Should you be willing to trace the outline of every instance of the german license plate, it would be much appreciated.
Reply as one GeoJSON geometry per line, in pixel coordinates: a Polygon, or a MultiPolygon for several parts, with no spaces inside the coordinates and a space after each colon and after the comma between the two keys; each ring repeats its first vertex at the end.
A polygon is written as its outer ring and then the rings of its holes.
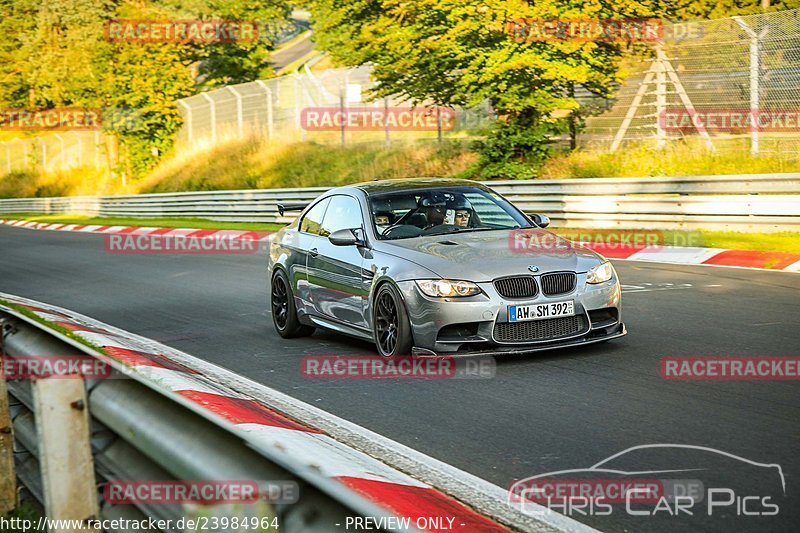
{"type": "Polygon", "coordinates": [[[556,302],[537,304],[513,306],[509,306],[509,322],[514,322],[546,319],[551,318],[571,316],[575,315],[574,301],[568,301],[556,302]]]}

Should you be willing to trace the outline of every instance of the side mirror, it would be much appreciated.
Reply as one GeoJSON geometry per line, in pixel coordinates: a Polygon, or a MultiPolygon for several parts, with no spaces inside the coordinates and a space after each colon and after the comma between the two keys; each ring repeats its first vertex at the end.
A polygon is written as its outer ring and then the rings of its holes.
{"type": "Polygon", "coordinates": [[[536,225],[542,228],[546,228],[550,224],[550,220],[548,216],[541,214],[531,214],[530,216],[536,225]]]}
{"type": "Polygon", "coordinates": [[[331,243],[336,246],[349,246],[358,245],[364,243],[357,237],[355,229],[342,229],[334,232],[329,235],[328,238],[331,243]]]}

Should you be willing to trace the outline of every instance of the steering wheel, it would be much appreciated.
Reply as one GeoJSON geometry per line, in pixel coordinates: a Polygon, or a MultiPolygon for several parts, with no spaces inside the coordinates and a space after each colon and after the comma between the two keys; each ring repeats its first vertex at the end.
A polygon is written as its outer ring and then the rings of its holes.
{"type": "Polygon", "coordinates": [[[440,224],[438,225],[429,226],[423,229],[423,232],[430,234],[453,232],[454,231],[460,231],[462,228],[459,226],[452,224],[440,224]]]}
{"type": "Polygon", "coordinates": [[[399,222],[398,222],[386,228],[381,234],[382,237],[389,237],[391,233],[401,227],[403,227],[406,225],[399,222]]]}

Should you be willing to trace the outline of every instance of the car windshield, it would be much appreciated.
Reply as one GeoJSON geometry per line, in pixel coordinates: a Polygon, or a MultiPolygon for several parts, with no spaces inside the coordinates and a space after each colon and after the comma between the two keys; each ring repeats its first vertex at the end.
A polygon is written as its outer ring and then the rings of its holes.
{"type": "Polygon", "coordinates": [[[527,218],[517,209],[497,194],[479,187],[462,186],[464,187],[448,187],[376,194],[370,196],[371,217],[379,239],[403,239],[421,236],[485,230],[498,230],[532,226],[527,218]]]}

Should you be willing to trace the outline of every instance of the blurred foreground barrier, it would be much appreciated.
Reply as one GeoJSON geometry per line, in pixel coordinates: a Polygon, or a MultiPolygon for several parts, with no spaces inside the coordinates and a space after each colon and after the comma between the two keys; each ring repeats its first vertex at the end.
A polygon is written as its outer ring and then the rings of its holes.
{"type": "Polygon", "coordinates": [[[550,532],[587,532],[595,530],[556,513],[541,516],[530,513],[533,503],[521,510],[507,504],[508,491],[288,396],[182,352],[59,307],[0,293],[0,506],[0,525],[6,512],[23,503],[39,512],[41,521],[26,510],[16,514],[33,521],[12,529],[47,531],[228,531],[335,532],[351,529],[394,531],[436,531],[444,529],[488,533],[515,531],[550,532]]]}

